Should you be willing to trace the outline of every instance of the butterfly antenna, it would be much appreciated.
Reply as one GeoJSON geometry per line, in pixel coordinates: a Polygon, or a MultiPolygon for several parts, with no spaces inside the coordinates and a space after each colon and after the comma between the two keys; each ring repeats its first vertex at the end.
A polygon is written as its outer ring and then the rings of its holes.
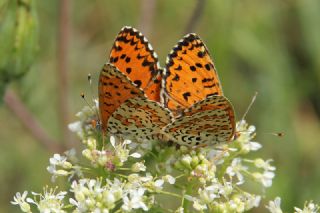
{"type": "MultiPolygon", "coordinates": [[[[255,92],[254,96],[253,96],[251,101],[245,112],[242,117],[240,121],[243,121],[248,113],[250,109],[255,101],[258,94],[258,92],[255,92]]],[[[284,135],[284,133],[282,132],[270,132],[268,133],[263,133],[265,134],[269,134],[279,137],[283,137],[284,135]]],[[[243,131],[237,131],[234,136],[234,139],[238,139],[236,138],[239,137],[240,133],[245,132],[249,133],[252,131],[245,130],[243,131]]]]}
{"type": "Polygon", "coordinates": [[[246,110],[241,119],[241,121],[245,119],[245,118],[252,106],[255,101],[258,94],[258,92],[255,92],[254,96],[253,96],[249,105],[246,110]]]}
{"type": "MultiPolygon", "coordinates": [[[[88,82],[90,87],[90,91],[92,100],[94,101],[94,98],[92,84],[92,77],[90,73],[89,73],[87,77],[88,82]]],[[[96,107],[92,107],[94,110],[98,119],[99,124],[101,120],[99,114],[99,113],[96,107]]]]}
{"type": "Polygon", "coordinates": [[[93,107],[87,100],[84,93],[82,91],[80,94],[81,97],[89,107],[92,111],[94,111],[93,107]]]}
{"type": "Polygon", "coordinates": [[[266,133],[264,134],[269,134],[279,137],[283,137],[286,135],[282,132],[268,132],[270,133],[266,133]]]}
{"type": "Polygon", "coordinates": [[[87,79],[89,83],[91,96],[93,99],[94,96],[93,95],[92,82],[92,78],[90,72],[87,77],[87,79]]]}

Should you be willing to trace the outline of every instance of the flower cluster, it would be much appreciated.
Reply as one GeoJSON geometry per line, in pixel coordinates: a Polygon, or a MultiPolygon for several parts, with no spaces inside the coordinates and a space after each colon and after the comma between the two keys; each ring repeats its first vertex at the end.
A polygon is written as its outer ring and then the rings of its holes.
{"type": "MultiPolygon", "coordinates": [[[[260,158],[252,159],[247,157],[249,153],[256,151],[263,147],[260,143],[253,141],[255,134],[255,126],[250,126],[243,120],[237,123],[237,135],[234,141],[214,147],[200,147],[192,149],[182,146],[178,147],[163,143],[146,141],[140,143],[129,140],[124,140],[111,136],[107,138],[101,134],[98,126],[92,124],[96,109],[85,108],[76,115],[80,120],[69,125],[70,130],[75,132],[80,138],[84,146],[80,157],[73,150],[67,151],[64,155],[56,154],[49,160],[50,164],[47,169],[52,175],[52,181],[64,177],[69,184],[68,192],[57,192],[57,188],[52,189],[46,188],[42,194],[32,193],[34,198],[28,197],[28,193],[17,193],[12,204],[19,205],[22,212],[30,212],[35,209],[40,212],[137,212],[145,211],[166,212],[244,212],[259,206],[265,189],[271,186],[275,173],[276,168],[272,165],[272,159],[265,160],[260,158]],[[256,184],[262,188],[261,192],[251,192],[245,185],[256,184]],[[163,200],[170,200],[171,202],[164,205],[163,200]]],[[[280,205],[280,197],[270,202],[267,208],[271,213],[282,212],[280,205]]],[[[295,208],[295,212],[318,212],[319,206],[310,202],[305,205],[304,209],[295,208]]]]}
{"type": "Polygon", "coordinates": [[[115,208],[117,204],[121,203],[120,208],[124,211],[131,211],[137,209],[149,210],[150,206],[154,205],[154,198],[151,194],[155,192],[161,192],[166,178],[157,179],[148,174],[145,176],[140,176],[137,174],[132,174],[128,176],[126,181],[122,181],[116,178],[112,181],[109,179],[102,180],[96,179],[81,179],[78,181],[74,181],[71,186],[71,190],[74,194],[74,198],[70,198],[69,203],[76,207],[74,211],[77,212],[106,212],[107,210],[111,210],[115,208]]]}
{"type": "MultiPolygon", "coordinates": [[[[314,204],[311,200],[310,202],[306,202],[303,209],[297,208],[299,207],[294,207],[294,213],[318,213],[320,209],[320,206],[316,204],[314,204]]],[[[283,213],[283,212],[280,205],[281,205],[281,199],[280,197],[276,197],[274,201],[269,201],[269,203],[266,207],[269,211],[271,213],[283,213]]]]}
{"type": "Polygon", "coordinates": [[[27,198],[28,193],[26,190],[22,195],[18,192],[11,203],[15,205],[19,205],[21,210],[21,211],[30,213],[31,211],[32,213],[30,204],[34,204],[37,208],[39,212],[57,212],[62,213],[67,212],[63,209],[65,208],[64,199],[67,193],[68,192],[62,191],[56,193],[57,188],[53,189],[50,189],[46,186],[43,191],[43,193],[39,193],[31,192],[34,197],[33,199],[28,197],[27,198]]]}

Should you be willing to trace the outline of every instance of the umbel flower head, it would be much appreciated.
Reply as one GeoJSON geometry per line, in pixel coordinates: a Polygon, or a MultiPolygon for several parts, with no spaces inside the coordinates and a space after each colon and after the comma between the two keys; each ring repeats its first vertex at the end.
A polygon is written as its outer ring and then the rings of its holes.
{"type": "MultiPolygon", "coordinates": [[[[203,147],[192,149],[183,146],[177,147],[155,141],[133,141],[112,136],[108,138],[103,138],[99,130],[93,128],[90,121],[94,115],[89,108],[85,108],[77,114],[79,119],[68,127],[77,134],[83,143],[83,148],[80,155],[73,150],[68,151],[63,154],[54,154],[47,169],[52,176],[52,180],[61,179],[67,181],[68,191],[60,191],[56,188],[45,187],[43,193],[31,193],[33,197],[28,197],[28,192],[17,193],[13,199],[12,204],[20,206],[21,211],[26,212],[36,211],[43,212],[146,212],[245,212],[259,206],[265,189],[271,186],[275,173],[276,168],[272,165],[272,159],[249,158],[247,154],[257,151],[262,148],[261,144],[253,140],[255,136],[255,126],[250,126],[243,120],[237,123],[237,130],[240,134],[233,142],[213,147],[203,147]],[[252,192],[248,190],[247,184],[261,186],[261,192],[252,192]],[[163,204],[164,200],[171,201],[163,204]]],[[[280,197],[274,201],[270,201],[266,209],[273,213],[282,213],[280,206],[280,197]]],[[[318,212],[319,208],[316,204],[308,202],[303,209],[295,208],[295,212],[318,212]]]]}

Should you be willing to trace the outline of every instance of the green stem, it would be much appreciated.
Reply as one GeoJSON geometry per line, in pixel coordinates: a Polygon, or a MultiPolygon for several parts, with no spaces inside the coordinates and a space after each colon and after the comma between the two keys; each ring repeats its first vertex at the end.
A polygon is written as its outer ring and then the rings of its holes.
{"type": "Polygon", "coordinates": [[[181,195],[175,193],[159,190],[161,191],[156,191],[162,194],[169,195],[176,197],[181,198],[181,195]]]}
{"type": "Polygon", "coordinates": [[[187,175],[183,174],[182,174],[177,176],[176,175],[175,179],[178,179],[187,175]]]}
{"type": "Polygon", "coordinates": [[[132,169],[128,168],[117,168],[117,170],[124,171],[130,171],[132,169]]]}

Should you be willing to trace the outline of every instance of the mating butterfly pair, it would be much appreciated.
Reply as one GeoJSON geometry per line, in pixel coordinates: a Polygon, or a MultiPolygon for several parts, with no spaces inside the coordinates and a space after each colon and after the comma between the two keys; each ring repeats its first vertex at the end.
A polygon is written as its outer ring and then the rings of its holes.
{"type": "Polygon", "coordinates": [[[194,34],[188,34],[175,46],[168,56],[165,69],[160,68],[157,56],[145,37],[135,29],[130,27],[124,27],[117,36],[110,54],[110,63],[105,64],[100,74],[99,85],[99,104],[101,121],[103,130],[111,134],[115,134],[142,139],[163,138],[186,146],[203,145],[210,145],[231,140],[235,130],[234,110],[230,102],[224,97],[218,76],[212,60],[206,47],[199,37],[194,34]]]}

